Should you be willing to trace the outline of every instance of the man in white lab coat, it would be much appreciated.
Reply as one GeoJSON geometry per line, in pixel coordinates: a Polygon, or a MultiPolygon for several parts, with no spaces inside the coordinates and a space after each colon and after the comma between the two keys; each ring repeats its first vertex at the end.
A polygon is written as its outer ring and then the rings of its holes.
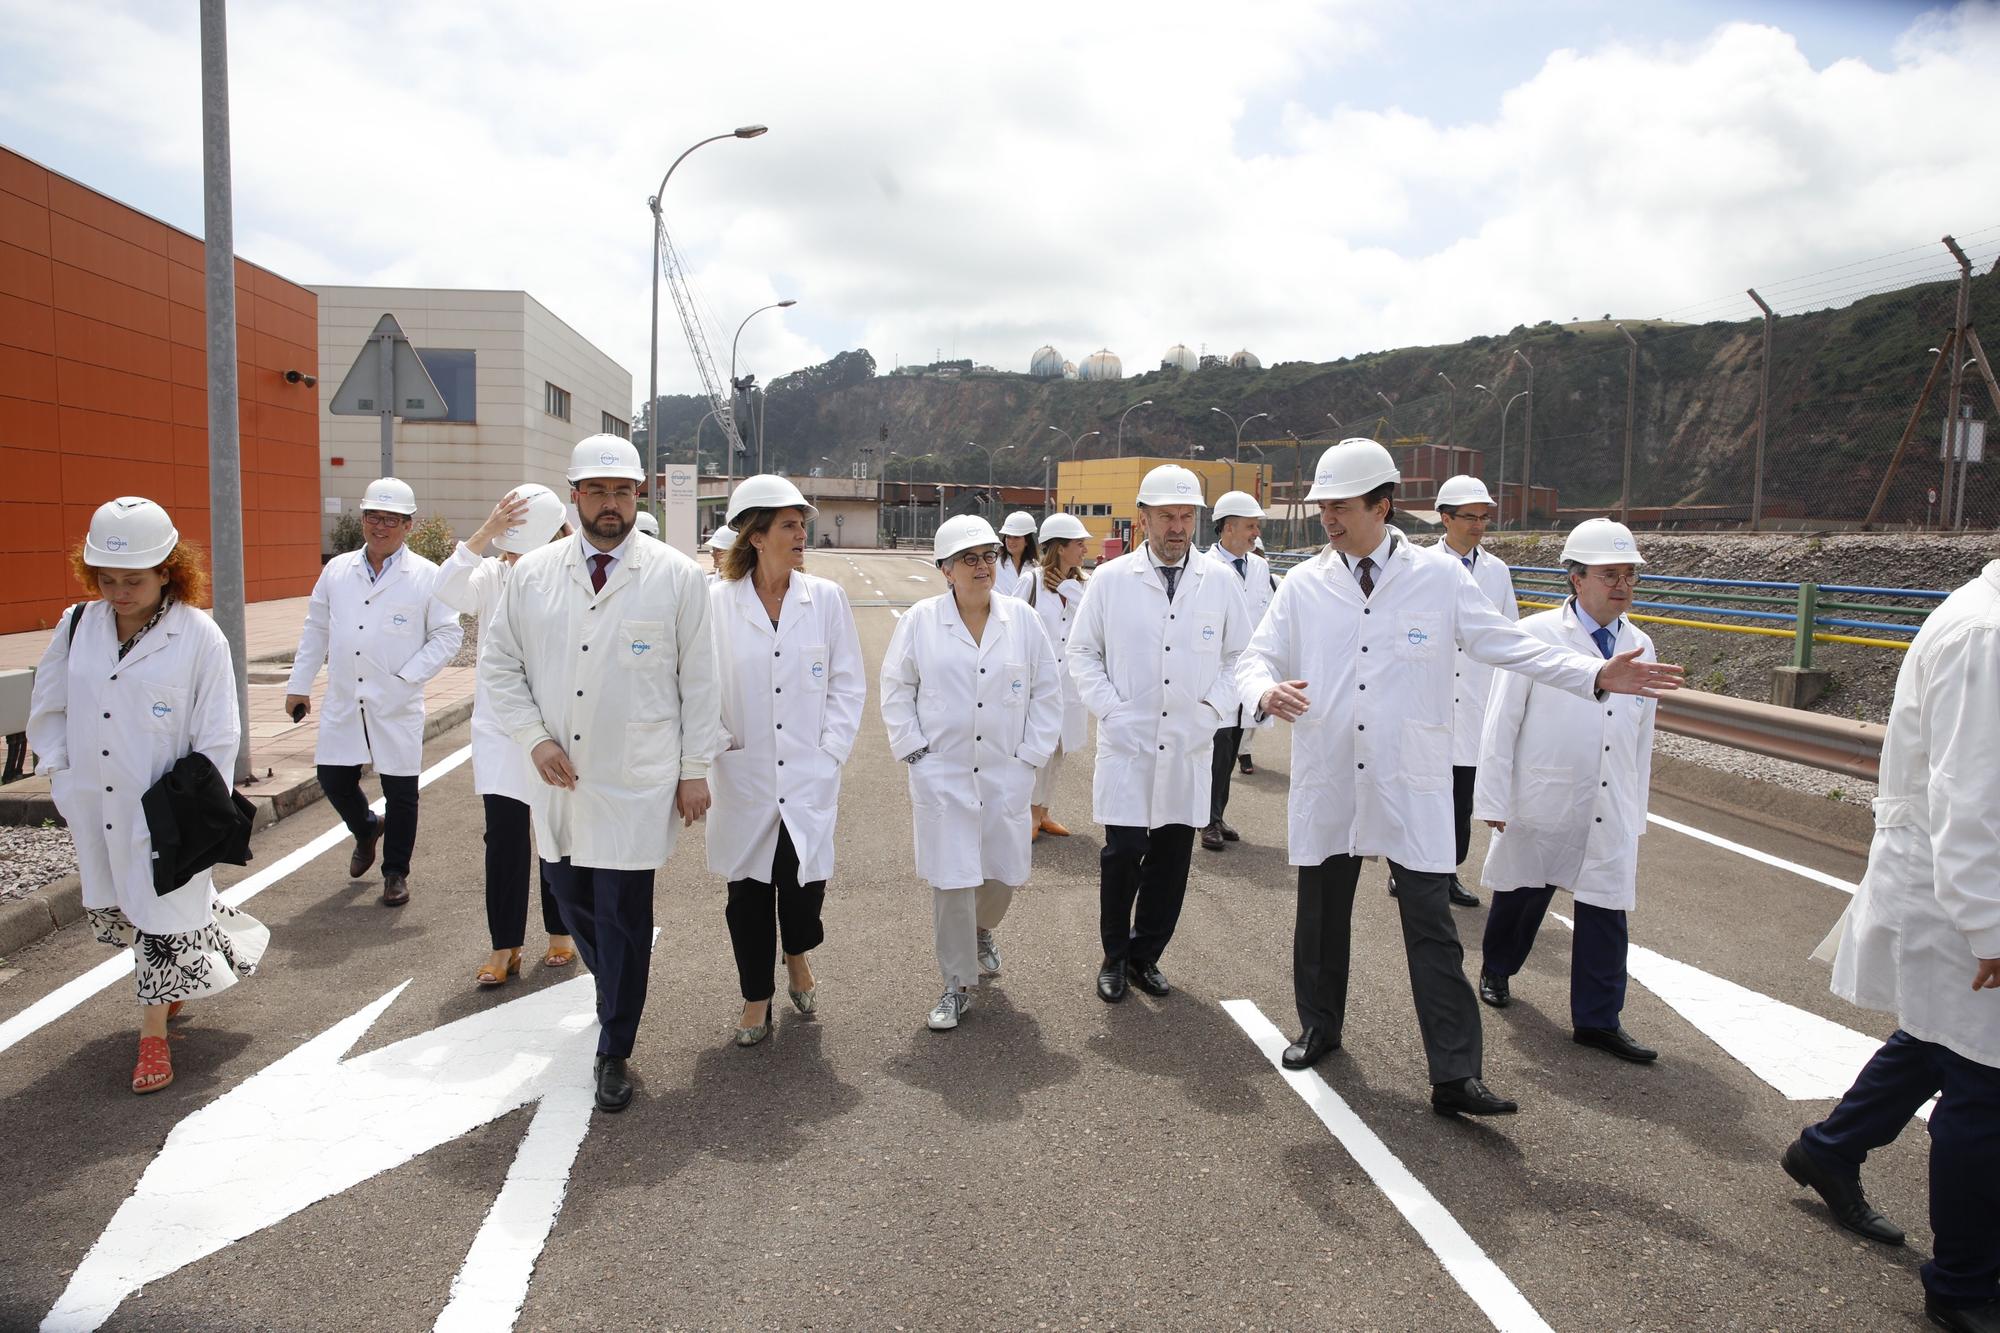
{"type": "Polygon", "coordinates": [[[708,808],[707,764],[720,745],[719,697],[705,580],[691,558],[633,530],[643,469],[633,445],[617,436],[597,435],[576,445],[568,475],[581,526],[578,538],[541,546],[516,563],[479,669],[501,728],[526,750],[540,780],[530,801],[536,839],[563,918],[595,980],[600,1028],[595,1072],[597,1108],[610,1113],[624,1109],[632,1095],[627,1069],[646,995],[652,941],[654,876],[673,851],[678,826],[700,820],[708,808]]]}
{"type": "MultiPolygon", "coordinates": [[[[1497,675],[1484,723],[1474,801],[1475,815],[1494,829],[1481,880],[1494,894],[1483,937],[1479,994],[1483,1002],[1500,1009],[1510,1002],[1510,980],[1524,965],[1547,907],[1559,887],[1575,899],[1570,1004],[1574,1040],[1636,1063],[1651,1062],[1658,1052],[1637,1042],[1620,1022],[1626,989],[1627,913],[1634,906],[1639,839],[1645,832],[1656,702],[1646,698],[1579,699],[1508,671],[1497,675]]],[[[1639,566],[1644,563],[1629,528],[1608,519],[1591,519],[1570,530],[1561,556],[1573,593],[1563,606],[1528,617],[1521,627],[1547,643],[1609,658],[1637,647],[1641,661],[1655,661],[1652,640],[1628,619],[1639,566]]]]}
{"type": "Polygon", "coordinates": [[[1478,1004],[1462,969],[1463,954],[1446,894],[1452,859],[1450,776],[1453,644],[1491,665],[1507,667],[1589,699],[1597,691],[1647,694],[1676,687],[1680,668],[1638,662],[1636,650],[1607,661],[1545,644],[1499,613],[1461,565],[1431,548],[1416,549],[1388,524],[1399,473],[1387,450],[1373,440],[1349,438],[1322,454],[1308,500],[1318,502],[1329,548],[1287,574],[1238,667],[1241,698],[1262,726],[1273,716],[1296,722],[1290,795],[1290,861],[1300,868],[1293,979],[1303,1033],[1282,1056],[1286,1068],[1305,1068],[1339,1048],[1346,1007],[1352,903],[1362,858],[1384,855],[1400,887],[1398,902],[1412,987],[1428,1058],[1433,1107],[1441,1114],[1504,1114],[1519,1109],[1484,1086],[1478,1004]]]}
{"type": "Polygon", "coordinates": [[[310,689],[322,665],[329,671],[315,753],[319,786],[357,841],[348,868],[358,880],[374,864],[378,842],[384,841],[382,904],[396,907],[408,902],[408,880],[418,824],[418,788],[425,718],[424,687],[462,647],[463,631],[456,614],[434,596],[439,567],[405,546],[417,505],[411,487],[390,476],[370,483],[361,502],[364,547],[332,557],[315,584],[287,688],[286,709],[296,723],[311,710],[310,689]],[[375,818],[359,788],[362,765],[373,764],[384,792],[385,816],[375,818]]]}
{"type": "Polygon", "coordinates": [[[1842,1225],[1870,1239],[1900,1246],[1904,1233],[1867,1203],[1858,1174],[1869,1152],[1889,1145],[1931,1096],[1929,1179],[1933,1258],[1920,1269],[1930,1320],[1941,1327],[1978,1333],[2000,1331],[2000,761],[2000,561],[1994,561],[1935,609],[1917,634],[1900,668],[1881,757],[1874,835],[1866,872],[1844,920],[1831,988],[1852,1003],[1897,1015],[1899,1025],[1827,1118],[1807,1128],[1782,1158],[1788,1175],[1820,1192],[1842,1225]]]}
{"type": "Polygon", "coordinates": [[[1157,964],[1173,933],[1184,899],[1195,831],[1210,818],[1210,765],[1215,731],[1235,713],[1234,667],[1251,630],[1243,589],[1227,569],[1192,550],[1196,511],[1203,504],[1199,480],[1190,469],[1163,464],[1145,475],[1137,499],[1143,541],[1136,549],[1098,567],[1079,606],[1066,650],[1068,665],[1086,706],[1100,719],[1093,787],[1094,818],[1106,828],[1100,859],[1100,929],[1103,952],[1096,991],[1107,1004],[1124,999],[1128,981],[1158,998],[1171,992],[1157,964]]]}
{"type": "MultiPolygon", "coordinates": [[[[1218,541],[1204,554],[1225,567],[1243,586],[1249,623],[1253,631],[1273,597],[1275,586],[1267,559],[1256,551],[1263,514],[1262,506],[1251,494],[1233,490],[1219,498],[1212,513],[1218,541]]],[[[1226,843],[1240,840],[1238,832],[1224,820],[1232,775],[1244,734],[1241,706],[1228,714],[1226,724],[1215,732],[1211,769],[1210,816],[1200,835],[1203,848],[1212,851],[1223,851],[1226,843]]]]}

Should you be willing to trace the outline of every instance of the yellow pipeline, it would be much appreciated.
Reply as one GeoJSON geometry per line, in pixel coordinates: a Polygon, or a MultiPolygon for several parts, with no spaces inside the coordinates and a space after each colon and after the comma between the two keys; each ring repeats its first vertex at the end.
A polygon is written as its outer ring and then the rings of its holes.
{"type": "MultiPolygon", "coordinates": [[[[1637,621],[1716,631],[1792,639],[1796,637],[1795,631],[1760,627],[1734,625],[1633,613],[1628,618],[1637,621]]],[[[1908,642],[1874,639],[1834,633],[1814,633],[1813,642],[1837,643],[1886,648],[1907,651],[1908,642]]],[[[1517,605],[1539,609],[1554,609],[1562,604],[1522,600],[1517,605]]]]}

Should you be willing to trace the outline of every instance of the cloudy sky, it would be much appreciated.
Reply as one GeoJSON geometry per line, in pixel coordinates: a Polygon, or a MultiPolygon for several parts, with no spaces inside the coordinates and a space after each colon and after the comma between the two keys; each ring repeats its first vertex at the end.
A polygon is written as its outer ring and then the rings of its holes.
{"type": "MultiPolygon", "coordinates": [[[[780,296],[801,302],[749,325],[742,361],[766,377],[862,345],[883,365],[957,354],[1019,370],[1043,341],[1074,358],[1106,345],[1143,370],[1171,343],[1314,360],[1582,315],[1747,317],[1749,284],[1795,309],[1950,269],[1936,238],[1953,231],[1987,262],[2000,250],[2000,137],[1989,132],[2000,51],[2000,5],[1847,0],[1654,3],[1250,0],[1056,5],[549,3],[545,0],[236,0],[229,18],[238,252],[296,281],[526,288],[646,382],[651,234],[646,201],[674,156],[700,137],[760,121],[768,136],[705,146],[674,175],[665,210],[726,359],[737,319],[780,296]]],[[[201,229],[198,39],[192,0],[0,0],[0,143],[192,232],[201,229]]],[[[669,307],[662,338],[662,391],[698,387],[669,307]]]]}

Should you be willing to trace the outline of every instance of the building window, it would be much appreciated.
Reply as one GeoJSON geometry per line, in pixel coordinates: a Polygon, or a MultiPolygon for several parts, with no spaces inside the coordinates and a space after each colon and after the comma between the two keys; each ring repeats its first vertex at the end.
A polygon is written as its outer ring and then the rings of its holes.
{"type": "Polygon", "coordinates": [[[569,392],[551,383],[545,383],[545,412],[567,422],[571,417],[571,396],[569,392]]]}
{"type": "Polygon", "coordinates": [[[1108,504],[1093,504],[1087,507],[1091,517],[1109,517],[1112,513],[1112,506],[1108,504]]]}
{"type": "Polygon", "coordinates": [[[442,420],[467,423],[476,422],[476,351],[469,349],[416,348],[416,354],[437,387],[448,411],[442,420]]]}
{"type": "Polygon", "coordinates": [[[601,433],[613,435],[629,440],[631,436],[631,425],[607,412],[601,412],[601,433]]]}

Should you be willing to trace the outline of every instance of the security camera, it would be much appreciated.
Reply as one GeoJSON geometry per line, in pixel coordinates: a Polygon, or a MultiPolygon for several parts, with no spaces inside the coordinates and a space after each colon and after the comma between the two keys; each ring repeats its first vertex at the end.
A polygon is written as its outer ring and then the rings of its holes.
{"type": "Polygon", "coordinates": [[[287,383],[296,384],[303,383],[307,388],[317,387],[317,377],[294,369],[289,369],[284,372],[284,378],[287,383]]]}

